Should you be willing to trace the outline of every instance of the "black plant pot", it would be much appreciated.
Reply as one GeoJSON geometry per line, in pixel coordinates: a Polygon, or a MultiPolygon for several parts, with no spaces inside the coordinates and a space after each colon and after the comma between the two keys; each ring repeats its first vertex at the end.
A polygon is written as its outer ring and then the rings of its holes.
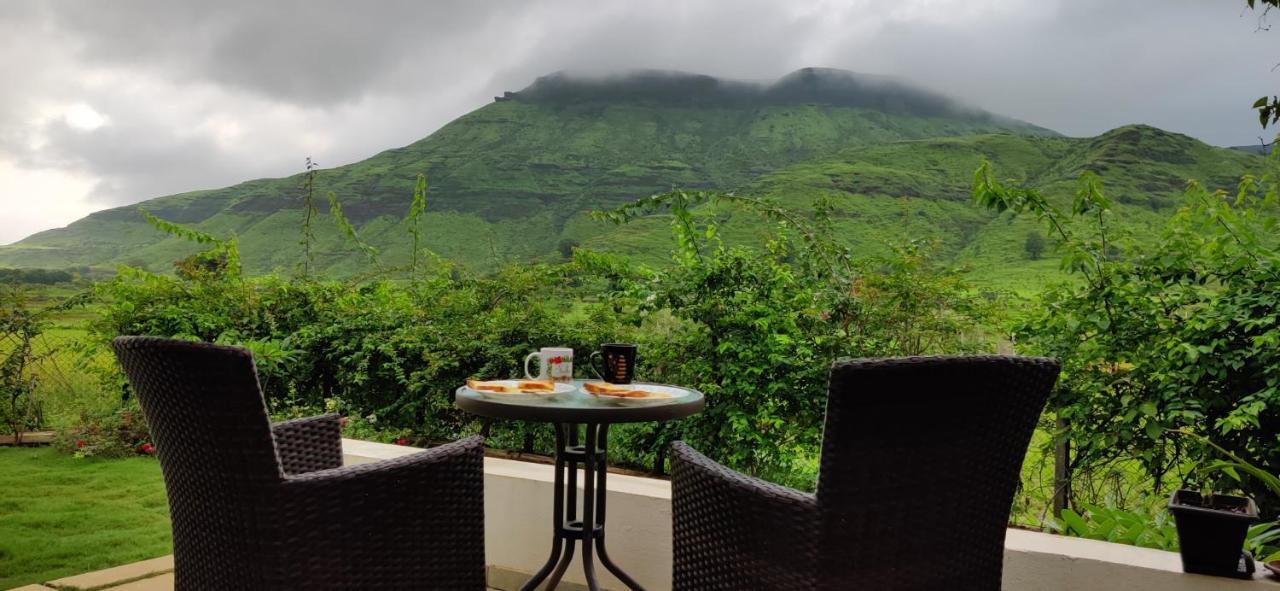
{"type": "Polygon", "coordinates": [[[1176,490],[1169,501],[1168,508],[1175,518],[1184,572],[1236,578],[1251,578],[1255,567],[1251,558],[1242,550],[1249,526],[1258,519],[1258,509],[1250,498],[1226,495],[1212,495],[1210,507],[1205,506],[1205,500],[1198,492],[1187,490],[1176,490]]]}

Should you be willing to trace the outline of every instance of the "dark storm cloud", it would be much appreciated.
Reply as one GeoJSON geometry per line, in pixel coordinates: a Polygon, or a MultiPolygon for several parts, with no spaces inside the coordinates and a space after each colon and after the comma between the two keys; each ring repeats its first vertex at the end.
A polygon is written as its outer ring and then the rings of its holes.
{"type": "Polygon", "coordinates": [[[129,0],[91,6],[83,3],[55,3],[52,8],[54,21],[80,43],[76,56],[90,64],[119,65],[153,70],[172,77],[211,82],[298,104],[323,105],[354,100],[381,89],[394,76],[416,64],[430,65],[453,53],[451,47],[475,43],[466,36],[485,29],[486,22],[525,7],[524,3],[386,1],[373,3],[305,0],[261,1],[171,2],[129,0]]]}
{"type": "Polygon", "coordinates": [[[895,76],[971,105],[1075,135],[1092,135],[1125,123],[1144,122],[1225,145],[1253,143],[1260,131],[1247,104],[1280,85],[1271,68],[1280,58],[1279,33],[1257,32],[1256,15],[1244,9],[1244,1],[966,0],[837,0],[811,3],[756,0],[387,1],[285,0],[54,2],[0,1],[0,76],[8,86],[0,95],[0,164],[91,177],[98,187],[85,201],[85,210],[257,177],[295,173],[307,154],[330,167],[413,141],[507,90],[519,90],[543,74],[563,70],[601,74],[644,68],[676,70],[737,79],[771,81],[801,67],[818,66],[895,76]],[[102,125],[88,125],[68,112],[101,114],[102,125]]]}

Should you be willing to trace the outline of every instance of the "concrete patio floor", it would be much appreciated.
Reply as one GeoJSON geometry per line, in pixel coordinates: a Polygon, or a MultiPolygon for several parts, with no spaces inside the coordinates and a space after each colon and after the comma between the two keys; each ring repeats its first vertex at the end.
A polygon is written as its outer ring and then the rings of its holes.
{"type": "Polygon", "coordinates": [[[157,558],[79,575],[57,579],[41,584],[33,584],[17,588],[11,591],[93,591],[109,589],[113,591],[173,591],[173,556],[165,556],[157,558]]]}
{"type": "MultiPolygon", "coordinates": [[[[171,555],[84,574],[52,580],[42,584],[31,584],[9,590],[10,591],[172,591],[174,587],[173,559],[171,555]]],[[[560,588],[570,591],[577,591],[582,586],[570,583],[562,583],[560,588]]],[[[501,584],[494,581],[495,573],[490,572],[490,584],[501,584]]],[[[498,579],[511,579],[500,575],[498,579]]],[[[495,588],[488,591],[501,591],[495,588]]]]}

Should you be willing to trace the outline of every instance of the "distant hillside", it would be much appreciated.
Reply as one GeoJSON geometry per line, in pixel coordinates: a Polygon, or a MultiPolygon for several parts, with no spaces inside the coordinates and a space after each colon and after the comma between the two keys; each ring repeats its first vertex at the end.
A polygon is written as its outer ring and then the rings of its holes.
{"type": "MultiPolygon", "coordinates": [[[[1054,135],[1043,128],[986,113],[896,81],[831,70],[805,69],[768,84],[725,81],[705,76],[649,72],[599,79],[552,75],[456,120],[422,140],[352,165],[321,171],[317,183],[322,192],[334,191],[365,237],[392,256],[406,256],[402,230],[392,221],[407,210],[416,174],[427,173],[431,185],[429,213],[423,220],[428,246],[443,255],[483,268],[500,260],[536,258],[554,252],[559,241],[582,233],[576,226],[580,212],[678,186],[731,189],[745,185],[758,176],[796,162],[831,155],[851,146],[935,137],[990,133],[1054,135]]],[[[156,215],[220,234],[239,235],[247,264],[251,270],[292,269],[301,256],[294,239],[300,219],[300,175],[287,178],[250,181],[227,188],[162,197],[139,204],[156,215]]],[[[160,271],[188,249],[144,225],[135,205],[96,213],[63,229],[47,231],[0,250],[0,265],[53,267],[139,263],[160,271]]],[[[321,233],[321,268],[337,273],[358,272],[364,262],[341,248],[335,231],[321,233]]]]}
{"type": "MultiPolygon", "coordinates": [[[[832,199],[837,207],[836,227],[841,237],[863,255],[883,254],[890,244],[916,240],[927,242],[937,256],[972,268],[971,278],[986,285],[1030,289],[1046,281],[1061,279],[1057,257],[1048,252],[1042,260],[1029,260],[1022,246],[1028,233],[1042,230],[1031,218],[998,217],[972,204],[970,190],[974,172],[984,159],[991,161],[998,174],[1038,188],[1065,207],[1073,195],[1081,172],[1090,169],[1101,176],[1105,193],[1116,203],[1116,214],[1111,222],[1116,232],[1140,241],[1150,238],[1151,229],[1178,206],[1187,181],[1194,178],[1209,187],[1233,190],[1243,174],[1259,171],[1264,159],[1238,151],[1213,147],[1190,137],[1146,126],[1125,126],[1091,138],[1033,137],[1003,134],[928,139],[852,147],[835,156],[798,163],[761,176],[743,192],[802,207],[819,195],[832,199]]],[[[666,220],[656,216],[626,225],[616,232],[584,241],[587,247],[614,250],[657,264],[663,255],[659,248],[669,242],[666,220]]],[[[742,243],[756,242],[764,226],[750,216],[734,216],[720,234],[742,243]]]]}
{"type": "Polygon", "coordinates": [[[1268,155],[1273,149],[1274,144],[1256,144],[1252,145],[1233,146],[1229,149],[1237,150],[1260,155],[1268,155]]]}

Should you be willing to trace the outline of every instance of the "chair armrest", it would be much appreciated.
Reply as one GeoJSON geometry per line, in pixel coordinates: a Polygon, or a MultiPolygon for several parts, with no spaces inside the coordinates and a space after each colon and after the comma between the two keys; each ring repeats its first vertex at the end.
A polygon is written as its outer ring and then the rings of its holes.
{"type": "Polygon", "coordinates": [[[340,467],[343,462],[340,418],[336,413],[280,422],[272,425],[272,431],[283,471],[287,475],[294,475],[340,467]]]}
{"type": "Polygon", "coordinates": [[[672,445],[672,495],[673,501],[674,591],[735,589],[786,590],[814,589],[817,585],[819,525],[817,502],[813,495],[740,474],[715,462],[681,441],[672,445]]]}
{"type": "Polygon", "coordinates": [[[316,580],[341,580],[351,589],[398,588],[484,590],[485,564],[484,555],[483,438],[476,436],[398,458],[288,476],[282,484],[283,506],[290,508],[288,514],[278,516],[289,540],[284,546],[291,564],[297,564],[316,580]]]}

